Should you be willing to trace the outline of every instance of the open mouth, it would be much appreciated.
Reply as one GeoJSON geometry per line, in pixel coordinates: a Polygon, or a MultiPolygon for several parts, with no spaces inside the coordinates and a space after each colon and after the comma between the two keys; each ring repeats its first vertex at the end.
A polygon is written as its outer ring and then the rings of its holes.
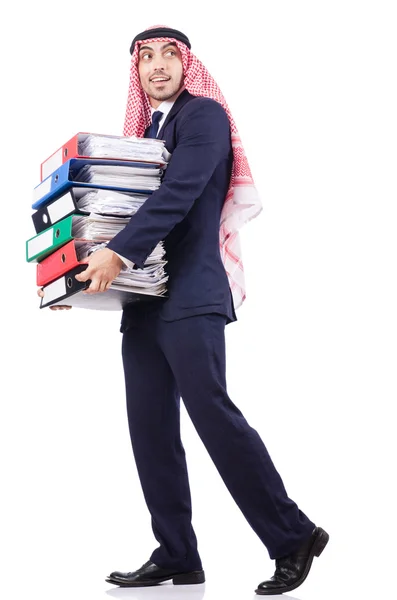
{"type": "Polygon", "coordinates": [[[149,80],[153,83],[164,83],[170,80],[170,78],[164,77],[156,77],[149,80]]]}

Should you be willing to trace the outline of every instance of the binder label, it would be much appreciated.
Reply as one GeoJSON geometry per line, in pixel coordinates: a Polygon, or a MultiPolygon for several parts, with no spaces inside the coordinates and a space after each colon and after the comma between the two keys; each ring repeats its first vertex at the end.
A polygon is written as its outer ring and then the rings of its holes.
{"type": "Polygon", "coordinates": [[[50,157],[42,164],[42,179],[46,178],[50,175],[63,164],[63,148],[61,148],[50,157]]]}
{"type": "Polygon", "coordinates": [[[40,184],[34,188],[33,196],[34,202],[38,201],[40,199],[50,192],[51,188],[51,181],[52,179],[53,178],[49,177],[46,179],[40,184]]]}
{"type": "Polygon", "coordinates": [[[56,299],[66,295],[66,288],[65,277],[62,277],[57,280],[43,288],[44,296],[43,300],[43,304],[46,304],[56,299]]]}
{"type": "Polygon", "coordinates": [[[36,236],[27,242],[28,248],[28,258],[32,258],[51,246],[53,243],[53,230],[52,228],[36,236]]]}
{"type": "Polygon", "coordinates": [[[51,223],[55,223],[60,220],[66,215],[71,212],[75,210],[74,204],[72,196],[70,192],[69,192],[52,204],[47,207],[48,213],[49,214],[51,223]]]}

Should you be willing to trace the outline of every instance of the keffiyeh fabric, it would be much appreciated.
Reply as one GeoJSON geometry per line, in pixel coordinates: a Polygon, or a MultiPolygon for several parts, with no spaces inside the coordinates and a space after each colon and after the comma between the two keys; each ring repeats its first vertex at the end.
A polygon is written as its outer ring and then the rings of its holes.
{"type": "Polygon", "coordinates": [[[258,215],[263,208],[253,180],[248,162],[232,115],[220,89],[206,68],[185,44],[173,38],[163,37],[155,38],[150,36],[150,30],[161,27],[157,25],[148,29],[148,39],[135,42],[131,60],[130,81],[123,135],[142,137],[151,120],[151,111],[148,97],[141,87],[138,70],[139,49],[141,44],[150,40],[154,42],[165,42],[170,41],[176,44],[181,53],[184,78],[184,87],[191,95],[210,98],[220,103],[227,113],[230,123],[233,154],[233,164],[230,184],[221,213],[220,226],[220,248],[222,260],[227,274],[232,293],[235,310],[241,305],[246,297],[244,275],[239,236],[239,229],[246,223],[258,215]]]}

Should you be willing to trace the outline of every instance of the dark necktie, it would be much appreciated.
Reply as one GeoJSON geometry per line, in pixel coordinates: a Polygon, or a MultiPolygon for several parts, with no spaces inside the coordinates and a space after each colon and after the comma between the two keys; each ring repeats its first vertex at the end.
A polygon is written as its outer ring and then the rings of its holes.
{"type": "Polygon", "coordinates": [[[155,111],[152,116],[152,122],[145,135],[146,138],[156,138],[157,136],[158,131],[159,123],[163,115],[164,114],[160,111],[155,111]]]}

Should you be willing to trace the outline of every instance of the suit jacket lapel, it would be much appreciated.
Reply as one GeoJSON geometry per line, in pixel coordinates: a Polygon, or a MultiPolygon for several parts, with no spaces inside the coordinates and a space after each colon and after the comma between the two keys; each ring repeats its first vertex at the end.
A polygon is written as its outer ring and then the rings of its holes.
{"type": "Polygon", "coordinates": [[[196,96],[191,95],[187,90],[184,90],[178,97],[173,105],[164,122],[160,130],[157,135],[157,139],[161,139],[165,128],[168,124],[176,115],[187,102],[196,96]]]}

